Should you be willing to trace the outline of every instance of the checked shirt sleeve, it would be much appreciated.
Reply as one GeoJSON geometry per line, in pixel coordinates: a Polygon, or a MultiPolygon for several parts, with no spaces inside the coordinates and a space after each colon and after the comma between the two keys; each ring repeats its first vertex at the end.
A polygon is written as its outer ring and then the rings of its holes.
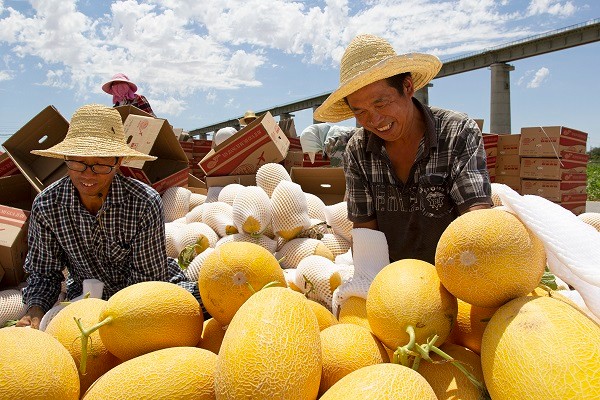
{"type": "Polygon", "coordinates": [[[39,306],[46,312],[54,306],[60,294],[61,288],[61,282],[65,279],[62,271],[66,265],[65,256],[50,226],[45,223],[43,211],[34,204],[30,218],[28,240],[29,247],[24,266],[25,270],[29,275],[27,279],[28,284],[24,291],[24,302],[28,307],[39,306]]]}

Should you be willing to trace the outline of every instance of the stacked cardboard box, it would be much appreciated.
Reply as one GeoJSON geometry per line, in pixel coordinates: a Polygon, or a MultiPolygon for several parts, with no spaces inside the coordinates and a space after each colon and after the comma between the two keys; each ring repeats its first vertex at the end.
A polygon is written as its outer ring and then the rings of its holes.
{"type": "Polygon", "coordinates": [[[496,182],[507,185],[519,193],[521,192],[520,163],[519,148],[520,134],[500,134],[498,137],[497,149],[496,168],[496,182]]]}
{"type": "Polygon", "coordinates": [[[521,156],[521,176],[522,180],[521,189],[522,194],[531,194],[538,195],[559,204],[577,214],[584,212],[587,198],[587,166],[588,156],[586,152],[587,133],[562,126],[552,126],[548,127],[532,127],[522,128],[519,152],[521,156]]]}
{"type": "Polygon", "coordinates": [[[204,179],[206,175],[199,165],[199,163],[210,151],[212,147],[212,140],[204,139],[190,139],[186,141],[179,141],[187,157],[191,175],[200,179],[204,179]]]}
{"type": "Polygon", "coordinates": [[[484,147],[486,154],[486,162],[491,182],[496,182],[496,170],[497,154],[498,134],[484,133],[483,138],[484,147]]]}

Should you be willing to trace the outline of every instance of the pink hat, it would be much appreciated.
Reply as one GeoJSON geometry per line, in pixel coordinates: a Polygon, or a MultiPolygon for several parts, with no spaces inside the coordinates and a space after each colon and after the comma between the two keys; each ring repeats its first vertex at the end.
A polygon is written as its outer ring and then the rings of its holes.
{"type": "Polygon", "coordinates": [[[114,82],[124,82],[128,84],[134,93],[135,92],[137,91],[137,86],[132,82],[129,79],[125,74],[121,73],[116,73],[112,78],[112,79],[102,85],[102,90],[109,94],[112,94],[110,90],[111,87],[114,82]]]}

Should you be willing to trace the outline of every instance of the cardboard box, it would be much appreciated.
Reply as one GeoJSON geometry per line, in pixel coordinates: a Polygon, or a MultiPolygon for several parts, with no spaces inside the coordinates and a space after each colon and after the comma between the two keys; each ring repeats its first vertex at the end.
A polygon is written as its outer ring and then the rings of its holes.
{"type": "Polygon", "coordinates": [[[289,173],[293,167],[302,167],[304,162],[304,153],[300,150],[301,151],[295,150],[291,150],[291,146],[283,162],[284,167],[289,173]]]}
{"type": "Polygon", "coordinates": [[[561,126],[551,126],[549,127],[526,127],[521,129],[521,135],[519,153],[521,156],[534,157],[562,157],[564,152],[586,154],[587,133],[561,126]]]}
{"type": "Polygon", "coordinates": [[[520,176],[508,175],[496,175],[495,180],[496,183],[504,184],[508,186],[512,189],[516,191],[517,193],[521,193],[521,187],[522,185],[520,176]]]}
{"type": "Polygon", "coordinates": [[[0,285],[2,284],[2,280],[4,275],[5,275],[4,269],[0,264],[0,285]]]}
{"type": "Polygon", "coordinates": [[[290,176],[293,182],[299,184],[304,192],[313,194],[319,197],[327,205],[335,204],[344,201],[345,193],[345,178],[343,168],[339,167],[326,167],[318,168],[295,167],[291,169],[290,176]]]}
{"type": "Polygon", "coordinates": [[[498,135],[496,134],[484,133],[483,136],[484,147],[486,154],[486,160],[488,168],[495,167],[497,160],[497,151],[498,135]]]}
{"type": "Polygon", "coordinates": [[[27,217],[33,201],[37,192],[23,174],[0,178],[0,275],[5,275],[0,281],[0,287],[8,287],[15,286],[22,282],[25,274],[22,268],[27,250],[27,217]],[[26,220],[23,225],[24,217],[26,220]]]}
{"type": "Polygon", "coordinates": [[[48,106],[33,118],[3,143],[5,150],[16,165],[38,193],[55,181],[67,175],[67,168],[62,159],[35,155],[30,153],[31,150],[45,150],[61,142],[66,136],[69,124],[65,118],[52,106],[48,106]]]}
{"type": "Polygon", "coordinates": [[[521,169],[520,174],[521,178],[530,179],[561,180],[570,180],[564,175],[571,174],[585,174],[587,171],[587,162],[589,157],[584,154],[563,152],[563,158],[543,158],[521,157],[521,169]]]}
{"type": "Polygon", "coordinates": [[[492,183],[496,181],[495,179],[496,177],[496,168],[489,168],[489,167],[487,168],[490,179],[490,183],[491,181],[492,183]]]}
{"type": "Polygon", "coordinates": [[[288,137],[288,139],[290,142],[289,152],[290,151],[296,150],[298,151],[302,151],[302,149],[300,139],[299,137],[288,137]]]}
{"type": "Polygon", "coordinates": [[[129,115],[134,115],[143,116],[147,117],[154,118],[153,116],[138,108],[134,106],[130,105],[123,105],[125,106],[120,106],[114,107],[121,115],[122,122],[125,123],[126,120],[129,115]]]}
{"type": "Polygon", "coordinates": [[[506,155],[518,155],[519,153],[520,137],[522,136],[519,134],[501,134],[498,136],[497,151],[497,156],[506,155]]]}
{"type": "Polygon", "coordinates": [[[240,184],[244,186],[256,186],[256,174],[248,174],[246,175],[238,175],[216,176],[206,176],[206,184],[207,188],[214,187],[223,187],[229,184],[235,183],[240,184]]]}
{"type": "Polygon", "coordinates": [[[476,123],[480,130],[481,131],[483,131],[484,121],[484,119],[474,119],[474,120],[476,123]]]}
{"type": "Polygon", "coordinates": [[[284,160],[287,154],[290,143],[271,114],[267,112],[214,148],[198,163],[208,176],[240,175],[255,174],[259,167],[267,163],[278,163],[284,160]]]}
{"type": "Polygon", "coordinates": [[[496,177],[503,176],[520,176],[521,162],[519,155],[504,155],[496,157],[496,163],[495,167],[496,177]]]}
{"type": "Polygon", "coordinates": [[[123,175],[132,177],[150,185],[160,193],[173,186],[187,186],[189,172],[188,159],[179,142],[173,133],[172,128],[167,120],[131,114],[127,118],[124,125],[126,140],[130,147],[143,153],[158,157],[155,161],[132,160],[124,160],[120,168],[123,175]]]}
{"type": "Polygon", "coordinates": [[[10,176],[14,175],[21,174],[19,169],[7,153],[0,153],[0,177],[10,176]]]}
{"type": "Polygon", "coordinates": [[[565,201],[558,202],[556,203],[572,212],[576,215],[582,214],[582,213],[586,212],[586,207],[587,203],[585,202],[588,200],[574,199],[566,198],[565,201]]]}
{"type": "Polygon", "coordinates": [[[207,193],[207,187],[205,182],[191,174],[189,174],[188,177],[188,186],[187,184],[188,189],[194,193],[206,195],[207,193]]]}
{"type": "Polygon", "coordinates": [[[213,141],[205,139],[193,139],[192,144],[192,154],[193,158],[199,158],[200,160],[208,154],[213,148],[213,141]]]}
{"type": "Polygon", "coordinates": [[[187,157],[190,162],[193,158],[193,151],[194,143],[191,141],[179,141],[180,144],[183,150],[187,157]]]}
{"type": "Polygon", "coordinates": [[[563,200],[563,197],[573,195],[586,195],[587,191],[587,186],[586,181],[579,182],[548,180],[529,180],[523,179],[522,182],[521,194],[526,195],[537,195],[539,196],[555,202],[559,202],[563,200]]]}

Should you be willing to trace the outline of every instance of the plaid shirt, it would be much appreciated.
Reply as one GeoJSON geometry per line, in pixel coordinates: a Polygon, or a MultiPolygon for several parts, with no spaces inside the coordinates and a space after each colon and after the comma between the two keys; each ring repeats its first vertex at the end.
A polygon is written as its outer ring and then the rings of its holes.
{"type": "Polygon", "coordinates": [[[29,273],[27,286],[24,291],[24,302],[29,306],[39,306],[45,311],[49,310],[58,299],[64,277],[61,271],[66,267],[70,273],[67,282],[67,300],[81,295],[83,280],[94,278],[104,282],[103,298],[107,299],[121,288],[143,281],[168,281],[176,283],[190,291],[199,299],[197,284],[185,281],[185,277],[175,260],[166,256],[164,213],[161,198],[155,190],[136,180],[115,174],[107,199],[96,215],[92,215],[80,202],[75,188],[69,177],[64,177],[44,190],[35,199],[31,211],[28,239],[29,248],[25,263],[25,270],[29,273]]]}
{"type": "Polygon", "coordinates": [[[389,249],[391,261],[408,258],[415,258],[434,263],[435,251],[439,237],[452,220],[473,205],[482,204],[491,204],[491,188],[481,133],[475,122],[462,113],[424,106],[413,97],[413,102],[423,114],[426,124],[426,132],[421,140],[413,166],[406,182],[402,182],[396,175],[382,139],[362,128],[357,129],[349,141],[344,154],[344,167],[346,178],[346,193],[349,219],[354,222],[366,222],[376,218],[379,230],[385,233],[389,249]]]}
{"type": "Polygon", "coordinates": [[[132,100],[127,99],[122,102],[117,102],[119,103],[114,104],[114,107],[127,105],[131,105],[136,107],[141,110],[155,117],[156,117],[147,99],[143,95],[135,94],[135,98],[132,100]]]}

